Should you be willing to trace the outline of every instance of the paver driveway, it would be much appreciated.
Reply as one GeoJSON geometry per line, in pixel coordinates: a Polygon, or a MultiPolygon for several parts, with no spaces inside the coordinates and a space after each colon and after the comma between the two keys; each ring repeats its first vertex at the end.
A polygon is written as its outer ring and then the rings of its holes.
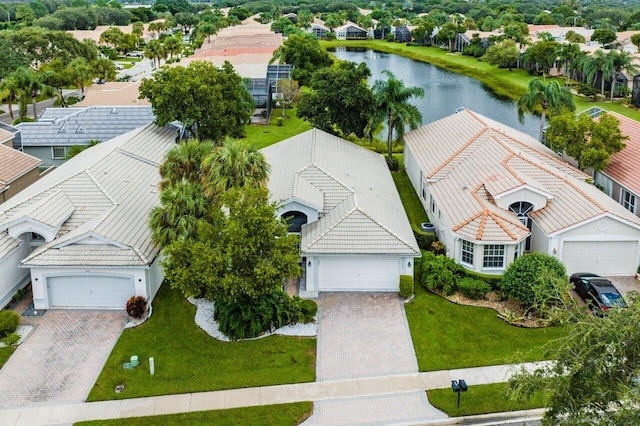
{"type": "MultiPolygon", "coordinates": [[[[323,293],[318,300],[320,315],[318,335],[317,381],[404,374],[419,372],[402,300],[396,294],[384,293],[323,293]]],[[[346,425],[403,423],[446,418],[445,414],[434,408],[428,403],[425,392],[405,392],[407,393],[319,401],[314,404],[314,415],[303,425],[346,425]]]]}
{"type": "Polygon", "coordinates": [[[125,311],[76,311],[50,310],[43,317],[24,321],[29,324],[35,324],[36,328],[20,346],[0,371],[0,408],[47,403],[80,402],[85,400],[111,351],[122,331],[126,318],[125,311]]]}

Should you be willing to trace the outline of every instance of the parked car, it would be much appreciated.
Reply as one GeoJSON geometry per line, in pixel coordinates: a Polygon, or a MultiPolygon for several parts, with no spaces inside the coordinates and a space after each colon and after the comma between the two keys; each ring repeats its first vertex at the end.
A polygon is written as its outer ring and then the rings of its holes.
{"type": "Polygon", "coordinates": [[[123,70],[124,68],[124,66],[118,63],[115,63],[115,66],[116,70],[123,70]]]}
{"type": "Polygon", "coordinates": [[[133,51],[126,53],[126,57],[134,57],[141,58],[143,57],[143,53],[139,51],[133,51]]]}
{"type": "Polygon", "coordinates": [[[577,293],[591,308],[596,313],[603,314],[613,308],[625,308],[627,305],[620,293],[612,283],[607,279],[592,273],[576,273],[570,276],[570,281],[574,286],[577,293]]]}

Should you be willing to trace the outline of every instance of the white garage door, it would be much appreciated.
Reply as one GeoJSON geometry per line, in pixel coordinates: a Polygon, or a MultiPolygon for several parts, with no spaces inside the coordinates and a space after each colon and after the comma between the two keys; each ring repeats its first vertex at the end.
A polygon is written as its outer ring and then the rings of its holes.
{"type": "Polygon", "coordinates": [[[321,258],[319,265],[319,291],[399,291],[400,258],[352,258],[344,257],[342,258],[321,258]]]}
{"type": "Polygon", "coordinates": [[[584,241],[568,241],[563,244],[562,260],[565,264],[568,274],[579,272],[590,272],[602,275],[633,275],[636,271],[636,266],[638,251],[638,241],[632,241],[606,242],[584,241]]]}
{"type": "Polygon", "coordinates": [[[131,278],[110,276],[62,276],[47,278],[48,299],[50,308],[91,308],[114,309],[124,309],[127,300],[134,295],[134,287],[131,278]]]}

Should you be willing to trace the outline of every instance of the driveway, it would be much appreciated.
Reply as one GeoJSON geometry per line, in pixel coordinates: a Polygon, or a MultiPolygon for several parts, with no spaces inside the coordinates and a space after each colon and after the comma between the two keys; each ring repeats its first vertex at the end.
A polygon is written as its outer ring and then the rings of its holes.
{"type": "MultiPolygon", "coordinates": [[[[318,301],[320,315],[318,334],[317,381],[396,375],[419,372],[402,300],[396,294],[384,293],[322,293],[318,301]]],[[[314,404],[314,415],[303,425],[342,425],[404,423],[447,418],[445,414],[434,408],[428,403],[425,392],[407,392],[382,395],[319,401],[314,404]]]]}
{"type": "Polygon", "coordinates": [[[126,320],[126,311],[80,311],[50,310],[42,318],[23,317],[23,324],[35,325],[35,329],[19,347],[0,371],[0,387],[2,394],[0,401],[0,408],[49,403],[69,403],[85,401],[102,368],[121,333],[126,320]]]}

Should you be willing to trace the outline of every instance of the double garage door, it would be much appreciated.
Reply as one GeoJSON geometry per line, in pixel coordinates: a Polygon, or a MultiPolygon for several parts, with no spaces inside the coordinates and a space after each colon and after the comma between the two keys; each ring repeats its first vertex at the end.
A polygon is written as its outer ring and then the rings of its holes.
{"type": "Polygon", "coordinates": [[[128,277],[106,276],[63,276],[47,278],[48,304],[50,308],[73,308],[124,309],[127,300],[135,294],[134,285],[132,279],[128,277]]]}
{"type": "Polygon", "coordinates": [[[562,260],[566,267],[568,274],[579,272],[590,272],[605,276],[608,275],[614,276],[619,275],[633,275],[636,271],[638,255],[638,241],[608,241],[604,242],[598,241],[566,241],[563,243],[562,256],[562,260]]]}
{"type": "Polygon", "coordinates": [[[399,286],[400,258],[366,257],[356,258],[339,257],[333,258],[320,258],[319,271],[319,291],[372,291],[397,292],[399,286]]]}

